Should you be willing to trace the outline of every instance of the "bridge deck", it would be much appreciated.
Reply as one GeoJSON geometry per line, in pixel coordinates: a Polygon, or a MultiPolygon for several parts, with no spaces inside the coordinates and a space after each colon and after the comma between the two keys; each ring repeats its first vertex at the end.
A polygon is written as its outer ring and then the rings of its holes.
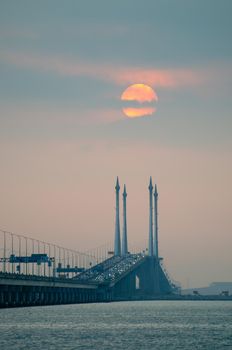
{"type": "Polygon", "coordinates": [[[56,277],[51,277],[31,275],[16,274],[8,273],[4,273],[0,272],[0,285],[4,285],[25,286],[36,286],[53,287],[72,288],[91,289],[95,289],[97,288],[97,284],[89,283],[83,283],[80,281],[72,279],[64,279],[56,277]]]}
{"type": "Polygon", "coordinates": [[[145,258],[145,255],[141,254],[129,254],[124,257],[118,256],[114,256],[97,265],[78,275],[75,279],[84,282],[102,284],[109,284],[119,279],[131,270],[131,269],[145,258]]]}

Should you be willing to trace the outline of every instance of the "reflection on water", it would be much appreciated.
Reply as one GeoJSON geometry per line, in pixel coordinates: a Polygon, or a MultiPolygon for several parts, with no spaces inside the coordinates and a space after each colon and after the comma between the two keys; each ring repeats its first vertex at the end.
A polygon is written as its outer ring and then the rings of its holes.
{"type": "Polygon", "coordinates": [[[125,302],[101,304],[89,304],[36,307],[0,310],[1,321],[0,326],[0,350],[17,349],[98,349],[121,349],[125,350],[148,349],[166,350],[179,349],[193,350],[198,349],[220,350],[225,349],[232,350],[232,301],[217,302],[209,301],[143,301],[139,302],[125,302]]]}

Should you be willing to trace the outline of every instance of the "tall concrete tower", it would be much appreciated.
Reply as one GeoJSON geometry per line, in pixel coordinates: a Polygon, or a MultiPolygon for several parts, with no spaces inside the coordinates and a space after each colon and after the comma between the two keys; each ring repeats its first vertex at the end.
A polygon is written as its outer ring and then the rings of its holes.
{"type": "Polygon", "coordinates": [[[127,195],[126,191],[126,187],[124,184],[123,201],[123,228],[122,245],[122,256],[126,256],[128,254],[128,250],[127,233],[127,219],[126,202],[127,195]]]}
{"type": "Polygon", "coordinates": [[[115,189],[116,191],[116,208],[115,225],[115,233],[114,250],[114,255],[120,256],[121,254],[121,248],[120,231],[120,227],[119,210],[119,193],[120,189],[118,177],[117,177],[115,189]]]}
{"type": "Polygon", "coordinates": [[[158,196],[157,187],[155,184],[154,199],[154,254],[157,259],[159,258],[158,251],[158,196]]]}
{"type": "Polygon", "coordinates": [[[153,209],[152,205],[153,201],[153,190],[152,179],[150,176],[150,181],[148,189],[149,189],[149,239],[148,250],[148,254],[149,256],[153,256],[153,209]]]}

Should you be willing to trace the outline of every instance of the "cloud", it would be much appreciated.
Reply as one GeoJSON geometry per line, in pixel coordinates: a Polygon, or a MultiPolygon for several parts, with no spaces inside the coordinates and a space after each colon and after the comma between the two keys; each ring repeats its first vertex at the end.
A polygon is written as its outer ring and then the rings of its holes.
{"type": "Polygon", "coordinates": [[[4,29],[3,27],[0,32],[0,38],[3,39],[31,39],[33,40],[38,39],[39,35],[34,32],[33,32],[30,30],[22,30],[18,28],[4,29]]]}
{"type": "Polygon", "coordinates": [[[127,69],[122,69],[115,78],[118,83],[123,84],[129,83],[140,82],[150,85],[154,87],[168,88],[172,88],[184,86],[192,86],[201,84],[204,78],[197,71],[184,69],[150,69],[132,68],[127,69]]]}
{"type": "Polygon", "coordinates": [[[133,84],[137,82],[151,85],[152,87],[167,88],[176,88],[184,86],[195,86],[204,82],[204,76],[201,71],[192,69],[146,69],[140,67],[126,66],[120,66],[100,63],[84,62],[78,59],[71,59],[66,57],[55,55],[39,55],[27,53],[21,53],[9,51],[5,51],[0,54],[0,62],[2,62],[25,69],[29,69],[44,72],[48,72],[62,76],[70,76],[74,77],[83,76],[104,81],[107,81],[119,85],[133,84]]]}

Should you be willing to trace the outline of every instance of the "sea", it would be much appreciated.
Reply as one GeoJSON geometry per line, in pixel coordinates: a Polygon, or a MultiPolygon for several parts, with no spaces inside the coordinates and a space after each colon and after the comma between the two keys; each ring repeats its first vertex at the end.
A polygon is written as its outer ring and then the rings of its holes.
{"type": "Polygon", "coordinates": [[[213,350],[232,349],[232,301],[135,301],[131,302],[124,302],[66,305],[17,308],[5,309],[0,309],[0,350],[41,349],[45,350],[76,349],[103,350],[107,349],[128,350],[173,350],[181,349],[192,350],[201,349],[213,350]]]}

